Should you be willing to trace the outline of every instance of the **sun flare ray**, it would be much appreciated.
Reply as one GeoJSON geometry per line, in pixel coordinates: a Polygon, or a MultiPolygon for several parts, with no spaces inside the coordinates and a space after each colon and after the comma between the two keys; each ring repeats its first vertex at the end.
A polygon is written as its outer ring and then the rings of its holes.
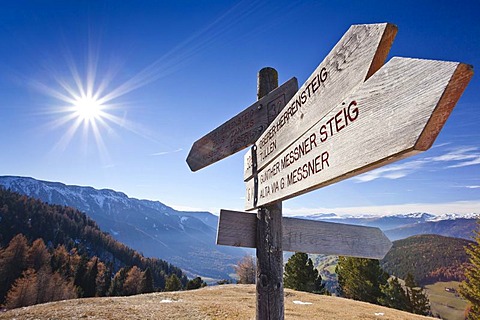
{"type": "Polygon", "coordinates": [[[123,81],[117,81],[118,76],[125,62],[113,59],[103,68],[100,53],[100,39],[93,36],[90,29],[88,36],[88,46],[85,51],[80,52],[71,50],[67,47],[63,47],[64,64],[53,64],[46,67],[53,83],[43,82],[29,79],[34,88],[41,92],[62,102],[60,106],[51,109],[46,113],[53,114],[56,118],[43,125],[51,130],[67,127],[55,147],[65,150],[72,141],[75,135],[80,133],[85,145],[89,145],[88,139],[93,137],[98,149],[103,155],[107,154],[105,131],[111,136],[115,133],[115,129],[121,128],[150,141],[157,143],[160,142],[145,128],[126,117],[127,113],[123,104],[118,102],[121,98],[131,92],[181,69],[194,57],[211,46],[214,42],[225,37],[226,30],[233,28],[244,18],[253,14],[261,3],[247,5],[242,1],[240,5],[235,5],[206,26],[180,42],[151,63],[129,78],[123,81]],[[67,74],[59,72],[62,67],[67,70],[67,74]]]}

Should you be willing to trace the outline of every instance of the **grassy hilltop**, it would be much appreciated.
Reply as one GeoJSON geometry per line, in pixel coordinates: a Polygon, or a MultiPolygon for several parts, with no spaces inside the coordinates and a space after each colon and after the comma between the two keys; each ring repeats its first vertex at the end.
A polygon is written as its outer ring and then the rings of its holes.
{"type": "MultiPolygon", "coordinates": [[[[114,297],[79,299],[50,303],[12,310],[0,314],[0,319],[78,319],[82,318],[107,320],[144,319],[255,319],[255,285],[224,285],[188,291],[146,294],[127,297],[114,297]]],[[[433,319],[375,305],[341,298],[325,296],[301,292],[285,289],[285,319],[313,319],[336,320],[341,319],[372,320],[376,319],[389,320],[410,320],[433,319]]]]}

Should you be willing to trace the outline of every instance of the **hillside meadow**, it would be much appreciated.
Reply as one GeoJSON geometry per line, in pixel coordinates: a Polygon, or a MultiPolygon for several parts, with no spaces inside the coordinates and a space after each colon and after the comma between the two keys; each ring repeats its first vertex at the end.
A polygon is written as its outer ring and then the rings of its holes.
{"type": "Polygon", "coordinates": [[[458,293],[459,291],[460,282],[451,281],[449,282],[438,282],[434,284],[428,285],[425,287],[431,306],[432,313],[435,314],[441,315],[442,319],[447,320],[464,320],[465,310],[467,306],[467,301],[460,297],[458,293]],[[449,291],[445,290],[449,287],[449,291]]]}
{"type": "MultiPolygon", "coordinates": [[[[255,319],[255,285],[223,285],[188,291],[155,293],[124,297],[91,298],[62,301],[16,309],[0,313],[0,319],[23,319],[27,320],[40,319],[96,319],[100,320],[151,319],[255,319]]],[[[433,319],[375,305],[341,298],[317,295],[285,289],[285,319],[320,319],[331,320],[344,319],[375,320],[410,320],[433,319]]]]}

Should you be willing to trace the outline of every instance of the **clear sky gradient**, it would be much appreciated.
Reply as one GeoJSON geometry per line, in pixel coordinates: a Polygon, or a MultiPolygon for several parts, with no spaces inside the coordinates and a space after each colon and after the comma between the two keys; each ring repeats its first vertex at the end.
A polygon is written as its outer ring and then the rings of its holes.
{"type": "MultiPolygon", "coordinates": [[[[280,84],[294,76],[303,83],[352,24],[388,22],[396,24],[399,30],[389,55],[464,62],[480,69],[480,1],[459,1],[176,1],[30,1],[1,1],[0,28],[0,175],[30,176],[38,179],[124,191],[129,197],[157,200],[179,209],[208,210],[217,214],[220,208],[242,210],[244,206],[243,151],[193,174],[184,161],[193,142],[254,102],[256,98],[256,74],[262,67],[269,66],[278,69],[280,84]],[[102,117],[87,125],[74,107],[82,93],[86,97],[101,99],[104,106],[102,117]]],[[[325,212],[348,213],[386,213],[428,211],[433,213],[462,212],[480,212],[480,78],[477,73],[473,78],[432,148],[425,153],[284,202],[285,215],[325,212]]]]}

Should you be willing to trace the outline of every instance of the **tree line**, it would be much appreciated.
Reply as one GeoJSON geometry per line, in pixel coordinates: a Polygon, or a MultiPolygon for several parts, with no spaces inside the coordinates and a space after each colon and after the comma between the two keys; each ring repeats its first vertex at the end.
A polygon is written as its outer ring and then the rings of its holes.
{"type": "Polygon", "coordinates": [[[0,188],[0,305],[12,308],[50,301],[81,297],[129,295],[156,291],[188,289],[193,289],[205,285],[201,278],[196,278],[189,281],[180,269],[160,259],[146,258],[136,251],[115,240],[109,235],[101,231],[95,222],[79,211],[69,207],[47,204],[35,199],[0,188]]]}
{"type": "MultiPolygon", "coordinates": [[[[422,315],[430,315],[431,313],[428,299],[422,287],[417,283],[414,274],[404,269],[400,270],[406,273],[402,282],[398,277],[392,276],[382,269],[379,260],[348,257],[339,257],[335,271],[338,281],[338,287],[333,294],[347,298],[367,302],[422,315]]],[[[446,267],[434,269],[439,274],[434,274],[430,271],[427,276],[419,274],[421,279],[428,282],[437,279],[456,277],[464,279],[460,287],[460,293],[469,302],[465,314],[465,319],[472,320],[480,320],[480,220],[478,220],[474,241],[464,242],[464,247],[459,247],[457,239],[452,239],[456,249],[453,257],[447,254],[445,259],[449,259],[463,266],[446,267]]],[[[297,252],[289,258],[284,268],[284,286],[295,290],[323,294],[330,294],[325,288],[321,277],[306,253],[297,252]]],[[[255,259],[251,256],[245,256],[235,267],[239,283],[255,283],[256,275],[255,259]]],[[[408,239],[401,243],[406,243],[420,240],[420,244],[412,243],[416,246],[427,245],[437,242],[443,238],[430,235],[408,239]]],[[[441,249],[447,251],[451,251],[452,246],[438,246],[433,246],[433,250],[441,249]]],[[[421,253],[419,250],[416,256],[421,253]]]]}
{"type": "MultiPolygon", "coordinates": [[[[322,278],[312,261],[306,253],[297,252],[288,259],[284,267],[284,287],[299,291],[328,295],[333,294],[342,297],[372,303],[417,314],[430,315],[430,305],[424,291],[415,281],[412,274],[408,274],[403,286],[398,278],[392,277],[381,268],[378,260],[360,258],[340,257],[335,271],[338,278],[338,286],[336,292],[330,293],[322,282],[322,278]]],[[[255,268],[253,256],[246,256],[235,267],[238,278],[238,283],[255,283],[255,268]]]]}

